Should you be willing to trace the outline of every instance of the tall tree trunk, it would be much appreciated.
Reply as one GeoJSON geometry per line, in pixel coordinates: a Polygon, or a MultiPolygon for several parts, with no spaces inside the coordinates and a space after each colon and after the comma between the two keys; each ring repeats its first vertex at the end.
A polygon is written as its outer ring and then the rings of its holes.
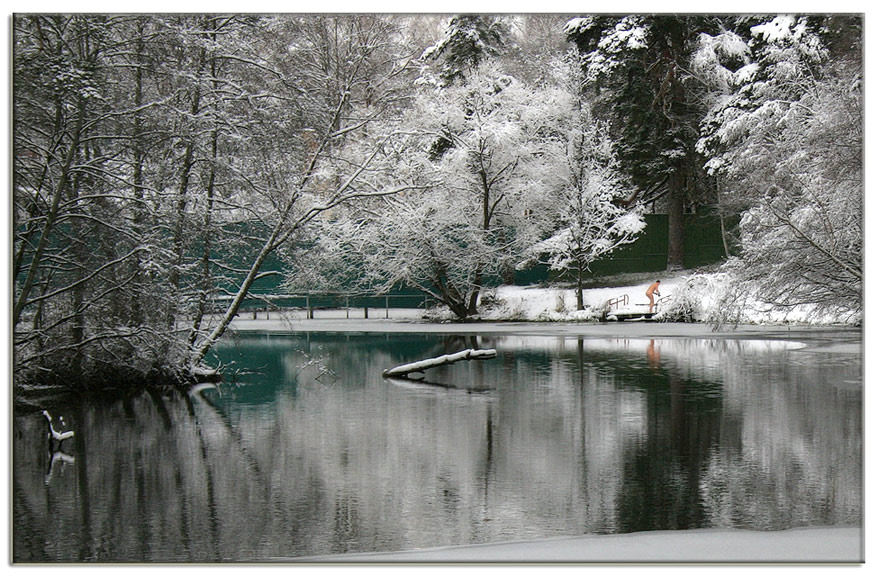
{"type": "Polygon", "coordinates": [[[729,260],[730,255],[727,237],[727,231],[725,223],[724,212],[722,204],[722,200],[719,187],[716,181],[712,179],[712,184],[714,187],[716,193],[717,203],[717,212],[719,219],[721,230],[721,236],[723,244],[725,258],[729,260]]]}
{"type": "Polygon", "coordinates": [[[207,204],[204,215],[203,224],[203,243],[201,261],[201,276],[197,308],[193,319],[193,323],[188,341],[191,348],[196,342],[206,310],[212,287],[210,263],[212,249],[211,232],[215,182],[216,173],[215,168],[218,146],[218,127],[214,127],[211,144],[211,163],[206,192],[207,196],[207,204]]]}
{"type": "MultiPolygon", "coordinates": [[[[71,371],[74,375],[82,373],[83,350],[82,345],[85,339],[86,316],[84,307],[86,290],[88,282],[83,281],[88,272],[89,264],[89,247],[85,240],[91,236],[88,224],[75,217],[71,223],[72,229],[70,237],[72,244],[71,249],[72,261],[74,266],[73,277],[71,332],[71,339],[74,346],[74,354],[72,360],[71,371]]],[[[70,201],[72,205],[71,213],[76,213],[80,211],[78,199],[81,184],[82,174],[78,173],[72,182],[70,193],[70,201]]],[[[88,154],[88,146],[86,145],[83,150],[88,154]]]]}
{"type": "MultiPolygon", "coordinates": [[[[214,197],[216,177],[216,166],[218,157],[219,125],[219,107],[215,98],[211,104],[214,123],[210,136],[210,159],[208,179],[206,188],[207,204],[204,211],[202,236],[203,242],[201,261],[201,274],[197,305],[188,341],[189,348],[192,349],[198,337],[202,321],[205,314],[212,287],[210,263],[212,248],[212,233],[211,229],[214,204],[214,197]]],[[[217,59],[211,56],[210,63],[211,86],[215,93],[219,88],[217,59]]],[[[216,37],[215,32],[210,32],[210,39],[215,41],[216,37]]],[[[215,26],[216,22],[212,20],[211,24],[215,26]]]]}
{"type": "MultiPolygon", "coordinates": [[[[492,217],[491,196],[491,184],[488,179],[487,173],[484,168],[481,168],[478,174],[480,179],[482,202],[482,230],[486,235],[490,229],[492,217]]],[[[473,287],[466,304],[466,311],[462,319],[468,316],[477,314],[477,305],[483,278],[481,265],[480,263],[474,273],[473,287]]]]}
{"type": "Polygon", "coordinates": [[[684,247],[685,236],[684,229],[684,210],[686,194],[685,178],[680,167],[669,177],[668,210],[668,253],[667,270],[677,270],[685,268],[684,263],[685,252],[684,247]]]}
{"type": "MultiPolygon", "coordinates": [[[[143,121],[141,107],[143,102],[144,29],[145,19],[140,17],[138,21],[134,78],[134,111],[132,139],[133,143],[132,189],[134,200],[133,206],[132,225],[134,234],[138,239],[143,237],[145,219],[144,215],[143,198],[144,182],[143,171],[145,156],[143,149],[143,121]]],[[[142,293],[138,282],[137,287],[130,296],[130,321],[132,325],[143,325],[142,293]]],[[[134,257],[132,261],[134,272],[143,275],[142,255],[138,252],[134,257]]]]}
{"type": "Polygon", "coordinates": [[[583,294],[584,286],[584,266],[581,261],[577,263],[577,281],[576,292],[577,310],[581,311],[584,310],[584,298],[583,294]]]}
{"type": "MultiPolygon", "coordinates": [[[[184,233],[190,181],[195,161],[196,138],[198,131],[193,129],[189,135],[184,152],[177,198],[175,217],[176,218],[172,242],[173,242],[175,260],[169,275],[169,280],[171,287],[178,295],[172,300],[179,303],[180,297],[181,276],[180,269],[185,257],[184,233]]],[[[190,114],[193,119],[197,117],[201,109],[201,87],[198,81],[202,76],[206,62],[206,49],[202,48],[200,53],[198,69],[196,75],[197,79],[190,108],[190,114]]],[[[172,329],[177,320],[178,309],[170,310],[168,324],[172,329]]]]}

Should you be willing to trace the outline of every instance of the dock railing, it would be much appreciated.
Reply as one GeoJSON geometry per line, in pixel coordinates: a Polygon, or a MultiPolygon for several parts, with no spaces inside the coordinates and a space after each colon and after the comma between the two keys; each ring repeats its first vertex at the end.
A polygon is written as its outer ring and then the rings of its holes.
{"type": "Polygon", "coordinates": [[[620,305],[625,306],[629,305],[629,297],[627,293],[623,295],[612,299],[607,300],[605,307],[608,311],[613,308],[618,309],[620,305]]]}

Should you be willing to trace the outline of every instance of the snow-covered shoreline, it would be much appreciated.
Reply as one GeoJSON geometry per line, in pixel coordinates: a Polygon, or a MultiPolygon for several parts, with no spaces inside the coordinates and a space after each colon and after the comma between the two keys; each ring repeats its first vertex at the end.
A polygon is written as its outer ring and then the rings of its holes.
{"type": "Polygon", "coordinates": [[[408,551],[344,554],[283,560],[310,563],[582,563],[752,563],[760,564],[797,563],[859,564],[864,562],[865,546],[860,527],[812,527],[770,532],[727,529],[712,529],[645,532],[617,535],[593,535],[434,548],[408,551]]]}
{"type": "MultiPolygon", "coordinates": [[[[731,278],[723,272],[699,273],[678,272],[674,274],[649,276],[642,274],[622,276],[623,281],[619,286],[590,288],[583,291],[584,310],[577,310],[575,289],[562,286],[536,287],[503,286],[485,291],[481,299],[482,305],[480,318],[486,320],[567,321],[597,321],[618,313],[636,314],[650,311],[646,290],[654,280],[661,280],[655,318],[660,321],[676,321],[685,316],[687,320],[712,324],[714,319],[723,318],[728,311],[725,299],[733,288],[731,278]]],[[[807,304],[788,307],[779,307],[760,301],[755,295],[749,294],[745,299],[738,295],[734,318],[740,325],[851,325],[856,316],[837,316],[807,304]]]]}
{"type": "Polygon", "coordinates": [[[331,315],[309,319],[299,314],[274,314],[268,319],[247,317],[236,319],[230,327],[234,333],[301,333],[305,332],[376,333],[473,334],[602,338],[640,338],[777,339],[792,339],[809,341],[808,347],[814,351],[855,354],[863,354],[862,332],[859,328],[842,326],[778,325],[744,325],[715,331],[710,325],[701,323],[620,322],[546,322],[484,321],[465,323],[426,321],[402,314],[386,319],[347,319],[331,315]]]}
{"type": "MultiPolygon", "coordinates": [[[[863,328],[829,317],[809,317],[806,309],[786,310],[783,317],[771,310],[754,308],[746,312],[747,322],[718,326],[706,321],[687,322],[630,320],[623,322],[601,321],[602,310],[609,299],[620,299],[627,294],[627,304],[616,309],[647,311],[645,292],[650,280],[614,287],[584,290],[585,311],[576,311],[574,290],[563,287],[525,287],[503,286],[486,292],[479,317],[471,322],[456,322],[450,315],[434,310],[389,308],[363,309],[315,310],[311,318],[305,310],[277,310],[268,312],[244,313],[234,320],[230,329],[239,332],[336,332],[498,334],[583,337],[686,338],[792,339],[825,340],[810,345],[825,352],[862,353],[863,328]]],[[[664,278],[660,292],[672,302],[674,295],[686,290],[691,295],[692,278],[701,288],[696,290],[700,314],[717,304],[717,279],[711,275],[679,276],[664,278]]]]}
{"type": "Polygon", "coordinates": [[[589,336],[620,332],[656,336],[675,335],[714,337],[752,335],[808,330],[813,331],[829,330],[860,331],[850,318],[840,318],[816,311],[807,305],[781,309],[760,302],[748,301],[739,313],[737,324],[716,325],[711,319],[717,317],[727,280],[722,273],[685,275],[680,274],[657,278],[662,280],[657,313],[648,328],[637,328],[638,313],[648,313],[647,287],[653,280],[652,276],[637,275],[619,286],[591,288],[583,291],[584,310],[577,310],[575,289],[564,286],[502,286],[484,291],[480,300],[480,314],[469,323],[457,322],[450,312],[441,308],[431,310],[390,308],[314,310],[310,319],[306,310],[281,310],[242,313],[232,324],[232,329],[242,331],[361,331],[394,332],[405,331],[457,333],[484,332],[532,332],[589,336]],[[611,322],[617,313],[626,313],[634,318],[623,323],[611,322]],[[681,307],[685,308],[692,321],[676,322],[681,307]],[[608,310],[607,301],[616,301],[608,310]]]}

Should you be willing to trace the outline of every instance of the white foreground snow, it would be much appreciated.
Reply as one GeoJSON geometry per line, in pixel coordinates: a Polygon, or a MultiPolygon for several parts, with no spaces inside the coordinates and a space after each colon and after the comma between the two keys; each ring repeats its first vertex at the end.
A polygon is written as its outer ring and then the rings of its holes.
{"type": "Polygon", "coordinates": [[[530,563],[759,563],[862,563],[864,559],[864,544],[860,527],[843,527],[839,528],[805,528],[770,532],[718,529],[646,532],[618,535],[593,535],[465,546],[444,547],[419,550],[381,553],[347,554],[295,559],[302,562],[337,563],[412,563],[451,562],[530,563]]]}

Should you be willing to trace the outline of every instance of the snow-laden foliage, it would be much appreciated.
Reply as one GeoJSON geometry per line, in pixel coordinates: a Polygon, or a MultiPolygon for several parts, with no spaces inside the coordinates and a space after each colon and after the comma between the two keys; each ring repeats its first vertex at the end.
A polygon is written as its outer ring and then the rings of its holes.
{"type": "Polygon", "coordinates": [[[635,187],[638,196],[645,202],[661,201],[661,210],[669,214],[669,268],[683,268],[685,261],[684,213],[687,207],[703,202],[707,189],[703,165],[695,150],[699,124],[709,103],[705,98],[706,86],[691,69],[692,56],[699,48],[699,34],[716,31],[723,19],[694,15],[654,14],[650,15],[604,15],[570,21],[567,26],[568,38],[577,45],[589,92],[595,95],[595,111],[601,119],[610,122],[615,150],[623,171],[635,187]]]}
{"type": "MultiPolygon", "coordinates": [[[[394,178],[419,189],[350,210],[321,233],[323,286],[344,277],[343,270],[356,271],[345,279],[345,286],[381,291],[402,285],[428,293],[462,319],[477,313],[478,296],[487,284],[510,281],[514,270],[544,258],[558,270],[573,270],[581,282],[591,262],[634,238],[644,225],[641,216],[624,208],[619,199],[629,194],[618,172],[606,126],[594,120],[581,92],[581,74],[576,67],[568,67],[562,81],[569,87],[532,89],[488,64],[472,70],[465,82],[436,90],[424,90],[392,138],[394,178]]],[[[313,277],[304,270],[294,276],[301,279],[313,277]]]]}
{"type": "Polygon", "coordinates": [[[393,141],[395,178],[420,189],[353,210],[323,233],[327,261],[347,262],[351,253],[359,254],[358,275],[368,287],[386,290],[398,285],[416,288],[435,297],[462,319],[475,314],[480,290],[493,283],[510,281],[515,269],[546,256],[559,269],[574,267],[581,277],[590,262],[633,238],[643,226],[641,218],[616,204],[625,191],[615,166],[606,127],[595,122],[581,96],[579,79],[565,78],[572,89],[548,88],[533,89],[487,64],[471,71],[465,82],[436,90],[425,90],[416,100],[393,141]]]}
{"type": "Polygon", "coordinates": [[[464,80],[471,70],[478,68],[481,64],[498,56],[507,46],[511,32],[505,17],[488,15],[462,14],[450,18],[444,27],[443,35],[437,43],[425,49],[421,56],[421,60],[426,62],[438,60],[440,62],[438,76],[441,84],[445,85],[464,80]]]}
{"type": "Polygon", "coordinates": [[[730,32],[725,32],[717,36],[701,35],[701,49],[696,53],[695,66],[708,78],[727,80],[722,89],[729,96],[718,99],[718,104],[703,122],[703,136],[698,143],[699,152],[711,157],[707,167],[715,173],[754,155],[752,151],[737,145],[744,140],[756,142],[769,139],[769,134],[779,126],[789,122],[789,114],[795,114],[796,101],[816,82],[815,71],[827,57],[826,50],[821,48],[819,36],[807,26],[807,17],[795,18],[782,16],[764,24],[751,27],[747,50],[742,50],[741,45],[746,40],[730,32]],[[731,59],[722,57],[730,53],[739,55],[731,59]],[[742,59],[745,65],[739,68],[742,59]]]}
{"type": "MultiPolygon", "coordinates": [[[[726,95],[734,89],[751,80],[759,67],[751,61],[751,49],[746,39],[731,31],[723,31],[716,35],[705,33],[699,35],[698,49],[692,54],[692,69],[704,83],[708,83],[711,87],[722,95],[726,95]]],[[[727,101],[723,98],[717,98],[718,103],[722,105],[727,101]]]]}
{"type": "Polygon", "coordinates": [[[387,193],[373,165],[382,143],[365,138],[378,149],[345,146],[379,116],[398,111],[400,79],[410,59],[393,43],[395,27],[385,17],[166,15],[22,15],[15,18],[13,317],[16,382],[49,382],[87,388],[184,381],[226,329],[254,284],[263,280],[262,266],[275,251],[297,238],[318,217],[355,198],[387,193]]]}
{"type": "Polygon", "coordinates": [[[716,323],[716,319],[727,315],[718,313],[718,304],[724,302],[729,291],[730,274],[726,273],[715,273],[711,274],[697,274],[684,277],[669,290],[668,295],[662,302],[654,319],[665,322],[705,322],[716,323]]]}
{"type": "Polygon", "coordinates": [[[592,16],[570,19],[564,29],[568,37],[595,37],[593,49],[583,52],[581,64],[588,80],[594,82],[614,72],[616,68],[623,66],[625,60],[632,52],[641,51],[647,48],[647,40],[648,28],[641,16],[626,16],[618,19],[608,26],[606,22],[606,18],[592,16]]]}
{"type": "Polygon", "coordinates": [[[591,263],[611,253],[618,247],[633,241],[646,225],[637,210],[625,207],[624,199],[632,194],[622,176],[616,159],[608,125],[593,118],[589,103],[584,98],[582,72],[576,65],[567,67],[567,88],[558,116],[558,129],[561,133],[564,146],[551,150],[558,155],[550,160],[558,184],[552,186],[554,223],[552,234],[531,246],[529,253],[531,260],[544,260],[553,270],[568,271],[576,278],[578,309],[582,309],[582,283],[591,263]]]}
{"type": "Polygon", "coordinates": [[[543,159],[548,149],[561,144],[551,122],[557,102],[552,92],[538,93],[488,63],[471,71],[465,81],[440,89],[424,88],[383,148],[393,165],[393,181],[406,183],[413,190],[393,198],[386,198],[345,211],[326,233],[327,243],[336,243],[323,254],[358,254],[361,283],[382,291],[401,284],[424,291],[446,305],[461,319],[475,313],[480,290],[487,283],[511,274],[529,246],[543,236],[552,219],[549,190],[550,169],[543,159]]]}
{"type": "Polygon", "coordinates": [[[832,62],[820,36],[805,18],[779,17],[751,28],[751,66],[759,67],[740,83],[729,83],[729,94],[706,120],[700,150],[712,155],[706,166],[724,182],[723,199],[743,211],[740,226],[740,255],[727,265],[741,293],[778,307],[813,306],[816,312],[825,311],[857,316],[862,303],[862,95],[859,89],[861,67],[856,50],[832,62]]]}

